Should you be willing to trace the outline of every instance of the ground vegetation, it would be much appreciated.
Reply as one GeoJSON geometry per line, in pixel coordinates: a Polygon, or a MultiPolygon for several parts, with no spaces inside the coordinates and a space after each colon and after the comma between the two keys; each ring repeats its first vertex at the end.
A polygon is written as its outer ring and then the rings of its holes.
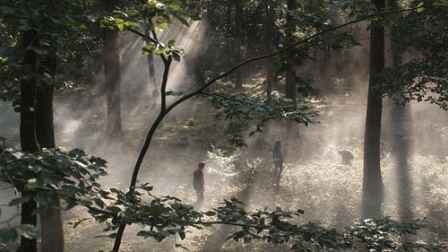
{"type": "MultiPolygon", "coordinates": [[[[24,147],[22,152],[2,147],[2,180],[12,184],[20,193],[10,205],[20,205],[28,202],[39,203],[27,209],[32,210],[31,216],[45,212],[48,208],[69,210],[78,206],[85,206],[93,218],[100,223],[106,222],[105,236],[115,239],[112,251],[119,251],[122,244],[125,227],[132,224],[140,224],[142,228],[136,234],[160,242],[173,235],[183,240],[191,228],[202,229],[211,226],[232,226],[236,229],[214,230],[215,237],[222,238],[221,232],[229,234],[224,237],[249,244],[260,240],[253,246],[263,246],[263,241],[275,245],[284,245],[296,250],[329,248],[356,249],[437,249],[440,240],[429,237],[423,237],[431,243],[423,243],[418,240],[408,242],[400,240],[392,234],[413,234],[421,227],[419,221],[399,223],[386,218],[375,220],[361,220],[361,225],[353,225],[345,232],[321,223],[308,223],[297,221],[306,211],[294,209],[295,204],[286,204],[290,210],[285,210],[276,203],[271,207],[252,204],[248,189],[260,182],[272,188],[274,197],[282,192],[281,184],[271,184],[269,178],[270,169],[260,170],[261,158],[239,160],[235,158],[232,163],[219,162],[221,169],[213,170],[221,182],[227,177],[233,178],[229,183],[239,186],[229,193],[230,197],[217,206],[208,206],[210,211],[198,212],[175,196],[158,195],[147,182],[140,182],[143,159],[155,139],[157,130],[164,127],[163,123],[167,116],[182,104],[196,105],[209,101],[217,112],[215,119],[225,118],[230,121],[211,124],[211,131],[218,125],[222,126],[225,134],[201,146],[212,146],[208,158],[227,158],[232,155],[223,153],[236,151],[235,147],[249,147],[245,134],[253,137],[290,120],[307,125],[314,123],[311,118],[317,114],[312,110],[327,98],[316,103],[309,95],[307,85],[298,89],[305,96],[299,103],[283,97],[281,89],[267,101],[255,92],[218,92],[226,88],[220,81],[250,63],[263,59],[281,55],[298,46],[307,44],[311,40],[349,25],[350,21],[308,35],[267,54],[244,61],[215,77],[211,77],[201,86],[190,91],[167,91],[172,61],[179,61],[184,51],[172,40],[160,41],[134,29],[133,10],[121,11],[117,9],[112,16],[100,17],[97,22],[100,26],[129,31],[151,42],[142,48],[145,54],[155,53],[160,56],[163,63],[159,110],[144,141],[132,173],[130,185],[119,188],[102,189],[97,181],[104,173],[105,162],[76,149],[71,151],[45,150],[33,152],[24,147]],[[63,207],[53,204],[57,198],[65,201],[63,207]],[[255,122],[255,127],[251,126],[248,122],[255,122]],[[169,100],[169,96],[173,96],[175,100],[169,100]]],[[[28,119],[34,120],[27,112],[33,112],[35,99],[24,99],[28,93],[32,98],[39,88],[36,83],[54,84],[52,71],[41,71],[37,64],[39,56],[54,53],[53,49],[43,50],[36,44],[42,40],[30,40],[31,46],[25,47],[25,64],[34,75],[20,80],[20,88],[22,124],[28,119]]],[[[156,24],[171,24],[170,17],[163,12],[168,10],[181,23],[189,25],[177,1],[167,1],[167,5],[151,2],[146,6],[162,16],[156,24]]],[[[21,226],[2,229],[2,241],[16,240],[20,234],[23,240],[34,240],[40,236],[34,223],[22,223],[21,226]]],[[[346,5],[343,9],[351,9],[350,15],[358,18],[353,23],[372,18],[381,20],[384,13],[377,13],[369,4],[359,9],[346,5]]],[[[196,140],[184,129],[178,140],[168,150],[174,151],[178,145],[190,147],[196,140]]],[[[4,78],[2,95],[7,98],[17,98],[13,78],[4,78]]],[[[210,126],[211,119],[198,124],[195,116],[188,119],[187,126],[199,125],[201,133],[205,125],[210,126]]],[[[163,172],[150,178],[161,178],[166,176],[166,172],[151,166],[146,166],[149,172],[163,172]]],[[[296,156],[289,154],[292,166],[302,163],[305,156],[296,156]]],[[[11,53],[1,61],[8,67],[18,65],[10,61],[15,57],[11,53]]],[[[130,138],[125,144],[118,146],[120,153],[139,139],[130,138]]],[[[38,29],[24,27],[23,33],[32,36],[38,29]]],[[[18,17],[10,8],[2,7],[2,13],[18,17]]],[[[267,136],[258,140],[262,143],[254,146],[268,146],[267,136]]],[[[414,12],[422,12],[425,7],[421,3],[414,8],[414,12]]],[[[254,71],[246,71],[248,77],[258,76],[256,67],[254,71]]],[[[80,226],[86,219],[82,219],[73,223],[74,228],[80,226]]],[[[287,16],[301,18],[300,14],[288,12],[287,16]]],[[[352,36],[345,36],[343,41],[354,41],[352,36]]],[[[203,244],[205,250],[210,246],[220,246],[215,244],[203,244]]],[[[186,247],[176,241],[173,247],[186,247]]],[[[104,146],[99,148],[110,151],[114,148],[104,146]]],[[[75,31],[81,31],[82,27],[73,25],[75,31]]],[[[309,204],[313,204],[320,198],[312,198],[309,204]]],[[[311,160],[313,152],[309,151],[307,159],[311,160]]],[[[284,85],[280,77],[276,85],[284,85]]],[[[315,23],[323,21],[316,15],[315,23]]],[[[166,167],[166,156],[165,161],[157,164],[166,167]]],[[[117,158],[118,163],[127,161],[122,158],[117,158]]],[[[34,142],[33,137],[29,137],[27,143],[34,142]]],[[[12,68],[3,68],[7,74],[12,68]]],[[[34,133],[29,126],[27,133],[34,133]]],[[[241,14],[241,6],[235,6],[241,14]]],[[[278,78],[284,72],[277,71],[278,78]]],[[[4,22],[6,31],[9,24],[4,22]]],[[[11,40],[3,40],[7,45],[11,40]]],[[[240,30],[241,23],[236,23],[240,30]]],[[[94,131],[87,130],[88,135],[94,131]]],[[[291,144],[290,151],[295,149],[291,144]]],[[[338,82],[334,80],[326,84],[338,82]]],[[[172,136],[165,138],[172,140],[172,136]]]]}

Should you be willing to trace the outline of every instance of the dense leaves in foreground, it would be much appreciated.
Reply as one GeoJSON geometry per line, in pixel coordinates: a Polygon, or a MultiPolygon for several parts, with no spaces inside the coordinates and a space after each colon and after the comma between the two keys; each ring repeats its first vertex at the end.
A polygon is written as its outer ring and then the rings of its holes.
{"type": "MultiPolygon", "coordinates": [[[[289,243],[294,251],[320,251],[328,249],[373,249],[377,251],[388,249],[400,251],[411,251],[415,249],[423,249],[427,251],[440,251],[438,247],[416,242],[400,243],[398,237],[406,235],[414,235],[419,229],[423,228],[422,221],[416,220],[409,223],[399,223],[387,218],[375,221],[367,220],[349,227],[343,232],[323,227],[315,223],[298,224],[303,211],[285,211],[280,208],[273,210],[266,209],[250,210],[245,209],[244,203],[234,198],[226,200],[217,207],[205,212],[195,211],[192,206],[184,204],[177,198],[169,196],[157,197],[151,194],[152,187],[145,184],[136,187],[134,191],[125,193],[117,189],[103,190],[96,180],[106,174],[106,163],[103,159],[87,155],[83,151],[76,149],[66,152],[56,149],[50,149],[32,153],[28,153],[2,148],[0,156],[0,180],[14,185],[19,191],[19,195],[8,204],[12,206],[32,200],[40,204],[33,214],[39,214],[54,206],[54,202],[58,199],[66,202],[59,210],[68,210],[75,206],[85,206],[96,221],[108,224],[104,231],[104,236],[115,238],[115,232],[121,224],[139,224],[142,229],[136,235],[146,238],[150,237],[159,242],[172,235],[178,234],[182,240],[186,238],[187,228],[201,229],[213,225],[229,225],[237,227],[227,238],[246,243],[254,241],[265,241],[275,245],[289,243]],[[37,192],[35,197],[24,196],[27,191],[37,192]]],[[[23,225],[12,228],[8,223],[8,228],[0,229],[0,243],[17,240],[20,235],[36,239],[40,235],[37,227],[23,225]]],[[[85,219],[75,222],[74,227],[82,223],[85,219]]]]}
{"type": "Polygon", "coordinates": [[[382,73],[382,83],[381,87],[386,95],[390,97],[395,96],[396,102],[402,105],[408,102],[415,100],[419,102],[424,101],[437,105],[444,110],[448,110],[448,94],[447,89],[448,83],[446,77],[448,73],[446,66],[448,62],[446,42],[448,35],[446,27],[446,17],[448,13],[447,5],[447,1],[425,1],[424,6],[422,1],[418,0],[412,2],[412,6],[421,6],[420,11],[412,12],[400,19],[394,27],[391,34],[392,50],[399,56],[412,52],[414,56],[418,52],[419,57],[414,57],[406,63],[391,67],[382,73]]]}

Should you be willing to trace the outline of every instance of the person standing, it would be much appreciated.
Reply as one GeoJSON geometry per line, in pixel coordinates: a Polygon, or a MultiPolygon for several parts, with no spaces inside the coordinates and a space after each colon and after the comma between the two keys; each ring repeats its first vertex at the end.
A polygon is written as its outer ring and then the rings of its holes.
{"type": "Polygon", "coordinates": [[[205,192],[204,183],[204,176],[203,171],[205,167],[205,161],[204,163],[203,161],[198,164],[198,168],[194,171],[193,175],[194,177],[193,182],[193,186],[196,192],[197,198],[197,200],[194,205],[195,207],[200,209],[202,205],[202,203],[204,199],[204,190],[205,192]]]}
{"type": "Polygon", "coordinates": [[[273,160],[275,168],[274,177],[275,178],[277,183],[281,182],[280,181],[281,174],[283,169],[283,159],[282,154],[281,143],[280,141],[276,141],[275,144],[273,151],[273,160]]]}

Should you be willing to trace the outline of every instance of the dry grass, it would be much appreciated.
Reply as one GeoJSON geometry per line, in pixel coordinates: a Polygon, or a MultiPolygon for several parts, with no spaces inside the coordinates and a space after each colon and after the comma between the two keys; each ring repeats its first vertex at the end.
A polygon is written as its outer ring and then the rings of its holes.
{"type": "MultiPolygon", "coordinates": [[[[200,160],[207,161],[206,175],[206,200],[204,209],[215,207],[224,199],[235,197],[245,202],[248,209],[280,207],[285,210],[303,209],[305,213],[297,222],[302,223],[313,221],[325,226],[341,228],[359,220],[362,187],[363,165],[363,117],[365,102],[362,96],[345,88],[343,93],[324,93],[319,97],[306,100],[307,104],[320,111],[320,124],[299,128],[301,138],[285,138],[285,122],[271,122],[263,133],[248,139],[249,147],[242,150],[237,160],[233,162],[233,177],[217,171],[221,162],[206,155],[212,144],[225,151],[227,156],[233,155],[235,150],[226,146],[226,138],[222,133],[226,123],[213,121],[213,112],[205,99],[193,99],[171,113],[158,130],[140,173],[140,182],[151,182],[156,195],[171,195],[179,198],[186,204],[195,202],[195,195],[191,183],[193,171],[200,160]],[[274,186],[271,177],[273,170],[271,159],[271,149],[275,139],[281,139],[284,144],[286,161],[283,176],[279,187],[274,186]],[[348,147],[357,155],[352,165],[341,165],[337,150],[348,147]]],[[[424,156],[415,150],[407,155],[405,168],[397,162],[397,154],[386,141],[382,163],[383,180],[386,188],[386,199],[383,206],[385,216],[398,220],[404,218],[428,218],[428,226],[418,238],[430,242],[439,239],[444,240],[448,229],[445,215],[448,209],[447,156],[430,150],[428,145],[420,146],[419,150],[424,150],[424,156]]],[[[99,144],[101,139],[92,129],[101,131],[105,127],[102,115],[95,117],[89,114],[90,120],[85,120],[78,137],[83,139],[72,140],[75,134],[68,135],[62,142],[68,147],[75,145],[108,160],[110,176],[103,182],[105,186],[126,190],[135,160],[146,133],[156,113],[154,109],[138,110],[134,109],[123,116],[126,144],[120,145],[99,144]]],[[[224,241],[230,230],[225,227],[212,227],[201,230],[191,229],[186,239],[182,241],[176,237],[169,238],[160,243],[135,236],[138,227],[131,226],[126,230],[121,251],[182,251],[174,245],[180,243],[191,251],[289,251],[287,246],[274,246],[261,242],[246,244],[224,241]]],[[[77,208],[65,214],[65,232],[68,251],[107,251],[112,248],[112,240],[107,238],[95,238],[105,226],[90,220],[73,229],[70,223],[89,216],[83,209],[77,208]]],[[[263,95],[261,78],[255,77],[245,90],[254,95],[263,95]]],[[[224,83],[219,89],[229,91],[231,87],[224,83]]],[[[273,88],[282,89],[282,81],[273,88]]],[[[383,124],[392,124],[386,120],[383,124]]]]}

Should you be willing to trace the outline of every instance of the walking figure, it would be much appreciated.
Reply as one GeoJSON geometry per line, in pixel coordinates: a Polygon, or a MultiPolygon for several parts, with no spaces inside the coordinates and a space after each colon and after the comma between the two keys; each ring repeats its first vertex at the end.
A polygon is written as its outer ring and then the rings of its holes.
{"type": "Polygon", "coordinates": [[[280,141],[276,141],[275,144],[273,151],[273,160],[275,168],[274,174],[274,178],[275,178],[277,183],[281,182],[280,181],[281,175],[283,168],[283,159],[282,154],[281,143],[280,141]]]}
{"type": "Polygon", "coordinates": [[[193,182],[193,186],[196,192],[197,197],[197,201],[194,204],[195,208],[201,209],[204,198],[204,190],[205,192],[204,183],[204,176],[203,171],[205,167],[205,162],[201,162],[198,164],[198,168],[194,171],[193,175],[194,177],[193,182]]]}

